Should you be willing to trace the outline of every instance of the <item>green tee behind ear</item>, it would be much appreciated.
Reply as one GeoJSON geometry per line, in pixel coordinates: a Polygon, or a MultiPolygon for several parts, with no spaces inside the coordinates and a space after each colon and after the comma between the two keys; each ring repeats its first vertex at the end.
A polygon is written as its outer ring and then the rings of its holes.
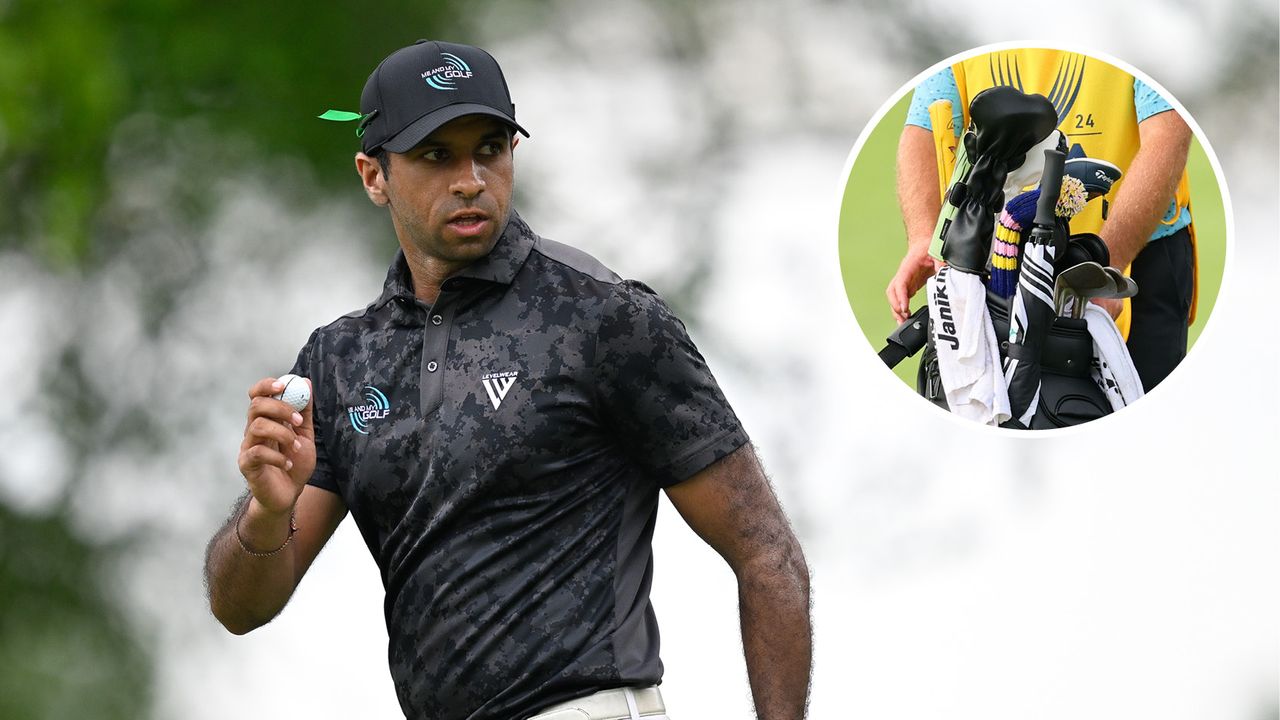
{"type": "Polygon", "coordinates": [[[325,120],[339,122],[346,122],[359,120],[360,123],[356,130],[356,136],[361,137],[364,133],[366,127],[378,111],[374,110],[363,116],[359,113],[332,109],[328,109],[317,118],[325,120]]]}
{"type": "Polygon", "coordinates": [[[358,120],[362,117],[359,113],[330,109],[318,116],[319,119],[342,122],[349,121],[358,120]]]}

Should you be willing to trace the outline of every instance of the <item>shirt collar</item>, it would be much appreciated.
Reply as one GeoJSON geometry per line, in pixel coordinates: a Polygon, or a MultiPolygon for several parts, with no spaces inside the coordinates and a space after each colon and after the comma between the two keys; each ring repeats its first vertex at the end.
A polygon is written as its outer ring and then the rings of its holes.
{"type": "Polygon", "coordinates": [[[512,211],[507,227],[490,253],[456,273],[453,277],[475,278],[509,286],[525,262],[535,243],[535,235],[531,229],[516,212],[512,211]]]}
{"type": "MultiPolygon", "coordinates": [[[[509,286],[527,259],[537,238],[526,222],[514,210],[505,229],[492,250],[488,254],[456,273],[453,277],[471,278],[509,286]]],[[[386,276],[383,292],[375,304],[378,308],[398,297],[415,298],[412,276],[402,249],[398,249],[386,276]]]]}

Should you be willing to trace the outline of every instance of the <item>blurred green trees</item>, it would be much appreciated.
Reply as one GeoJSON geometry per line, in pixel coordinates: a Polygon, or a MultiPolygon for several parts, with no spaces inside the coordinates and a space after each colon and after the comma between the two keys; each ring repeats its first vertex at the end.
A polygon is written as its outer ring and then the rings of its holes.
{"type": "MultiPolygon", "coordinates": [[[[347,126],[315,121],[313,116],[328,108],[358,110],[359,91],[373,63],[391,49],[450,25],[455,9],[447,2],[314,3],[298,1],[201,3],[188,0],[12,1],[0,4],[0,197],[0,249],[14,246],[33,252],[55,267],[78,267],[111,250],[116,239],[94,227],[94,214],[103,198],[106,157],[116,128],[128,115],[147,114],[173,120],[198,118],[228,134],[245,133],[270,151],[310,159],[332,153],[335,136],[353,131],[347,126]],[[335,97],[334,88],[351,90],[335,97]]],[[[127,162],[148,163],[145,155],[127,162]]]]}
{"type": "Polygon", "coordinates": [[[101,550],[75,537],[62,517],[30,518],[0,506],[0,718],[55,720],[90,717],[102,720],[136,720],[144,715],[148,703],[150,671],[147,657],[119,610],[104,595],[105,568],[101,567],[101,550]]]}

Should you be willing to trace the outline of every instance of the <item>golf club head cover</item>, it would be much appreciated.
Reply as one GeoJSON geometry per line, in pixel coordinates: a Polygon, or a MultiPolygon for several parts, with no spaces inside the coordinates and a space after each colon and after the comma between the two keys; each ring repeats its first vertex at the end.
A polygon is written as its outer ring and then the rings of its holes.
{"type": "Polygon", "coordinates": [[[1005,209],[1015,223],[1025,230],[1030,228],[1034,218],[1040,192],[1038,186],[1021,194],[1009,201],[1005,209]]]}
{"type": "Polygon", "coordinates": [[[1042,95],[1028,95],[1010,86],[997,86],[980,92],[970,104],[970,117],[975,130],[977,155],[993,154],[1005,160],[1022,156],[1052,133],[1058,123],[1057,113],[1050,101],[1042,95]]]}
{"type": "Polygon", "coordinates": [[[1009,213],[1007,209],[1000,213],[999,220],[995,227],[995,241],[990,262],[991,273],[987,288],[1001,297],[1011,297],[1016,289],[1016,284],[1018,261],[1018,249],[1021,242],[1021,227],[1009,213]]]}
{"type": "Polygon", "coordinates": [[[957,209],[943,239],[942,257],[955,270],[984,275],[991,250],[995,216],[1004,206],[1003,188],[1009,169],[1021,165],[1027,152],[1053,132],[1057,123],[1057,116],[1052,104],[1043,96],[1025,94],[1011,87],[989,88],[978,94],[970,104],[971,130],[964,135],[965,150],[972,163],[961,203],[951,198],[957,209]]]}
{"type": "Polygon", "coordinates": [[[1058,130],[1054,130],[1045,138],[1027,151],[1022,162],[1016,165],[1010,160],[1008,172],[1004,186],[1004,201],[1007,205],[1013,199],[1022,193],[1023,189],[1029,186],[1038,184],[1043,172],[1044,150],[1051,149],[1059,149],[1065,142],[1062,132],[1058,130]]]}
{"type": "Polygon", "coordinates": [[[1101,265],[1105,266],[1110,264],[1109,250],[1100,236],[1092,233],[1080,233],[1071,236],[1064,252],[1055,259],[1055,272],[1060,272],[1065,269],[1084,262],[1095,262],[1101,265]]]}
{"type": "Polygon", "coordinates": [[[1078,143],[1071,147],[1066,160],[1064,171],[1066,175],[1080,180],[1091,197],[1107,195],[1115,183],[1119,181],[1123,174],[1119,167],[1109,162],[1094,158],[1088,158],[1083,149],[1078,143]]]}

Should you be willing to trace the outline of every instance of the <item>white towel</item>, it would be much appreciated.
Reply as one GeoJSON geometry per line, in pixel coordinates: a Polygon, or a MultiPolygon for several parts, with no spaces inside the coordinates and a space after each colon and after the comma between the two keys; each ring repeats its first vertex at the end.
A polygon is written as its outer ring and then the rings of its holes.
{"type": "Polygon", "coordinates": [[[1105,393],[1114,411],[1127,406],[1143,396],[1143,387],[1124,340],[1109,313],[1095,303],[1087,303],[1084,315],[1094,346],[1091,368],[1091,377],[1105,393]]]}
{"type": "Polygon", "coordinates": [[[1011,411],[995,333],[987,310],[985,286],[978,275],[955,271],[947,265],[929,280],[927,293],[931,323],[931,335],[937,353],[939,372],[948,405],[953,413],[986,424],[997,425],[1009,419],[1011,411]]]}

